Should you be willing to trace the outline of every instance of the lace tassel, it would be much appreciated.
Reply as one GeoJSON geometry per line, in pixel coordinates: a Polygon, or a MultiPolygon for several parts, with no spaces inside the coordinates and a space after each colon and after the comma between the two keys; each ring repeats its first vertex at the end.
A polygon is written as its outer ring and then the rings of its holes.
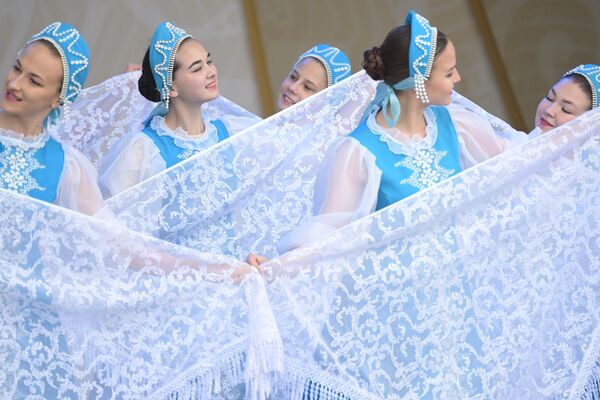
{"type": "Polygon", "coordinates": [[[200,400],[214,398],[214,394],[218,394],[225,388],[231,388],[243,383],[244,373],[244,365],[246,361],[246,357],[244,353],[240,352],[233,352],[230,354],[225,354],[220,357],[223,361],[221,367],[213,368],[207,371],[193,373],[188,373],[185,377],[177,379],[169,384],[169,389],[163,390],[155,394],[154,398],[169,400],[200,400]]]}
{"type": "Polygon", "coordinates": [[[250,355],[248,358],[248,362],[245,373],[247,385],[247,400],[265,400],[270,396],[272,389],[272,382],[276,380],[276,376],[282,370],[283,360],[283,347],[279,338],[254,338],[250,347],[250,355]]]}
{"type": "Polygon", "coordinates": [[[590,372],[586,382],[583,389],[583,393],[581,395],[580,400],[600,400],[600,359],[596,361],[594,366],[590,372]]]}
{"type": "Polygon", "coordinates": [[[273,398],[281,399],[300,400],[374,400],[379,398],[368,393],[356,386],[352,382],[338,378],[320,370],[308,367],[305,363],[285,358],[285,372],[280,374],[273,389],[273,398]]]}

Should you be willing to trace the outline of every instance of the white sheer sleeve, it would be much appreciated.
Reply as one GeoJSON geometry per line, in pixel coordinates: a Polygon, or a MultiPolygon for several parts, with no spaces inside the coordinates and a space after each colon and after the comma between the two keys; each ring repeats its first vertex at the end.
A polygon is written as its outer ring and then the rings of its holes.
{"type": "Polygon", "coordinates": [[[100,187],[105,198],[113,196],[162,171],[166,168],[166,164],[159,151],[150,138],[140,132],[132,132],[119,141],[107,154],[100,167],[99,178],[100,187]]]}
{"type": "Polygon", "coordinates": [[[457,104],[452,104],[447,107],[453,121],[458,137],[460,152],[460,160],[462,168],[465,169],[499,154],[514,146],[518,145],[527,140],[527,135],[523,133],[516,131],[509,137],[499,135],[494,129],[490,121],[483,116],[457,104]]]}
{"type": "Polygon", "coordinates": [[[227,129],[230,135],[234,135],[255,124],[261,121],[262,119],[254,115],[247,113],[250,115],[244,115],[240,116],[234,115],[231,116],[225,115],[219,118],[223,122],[227,129]]]}
{"type": "Polygon", "coordinates": [[[376,204],[381,172],[376,166],[374,156],[354,138],[344,137],[333,142],[325,157],[315,181],[313,208],[313,216],[282,238],[277,245],[280,254],[313,241],[328,233],[369,214],[374,210],[376,204]]]}
{"type": "Polygon", "coordinates": [[[59,185],[56,204],[66,208],[86,214],[92,215],[103,208],[104,204],[102,196],[98,187],[96,170],[92,165],[80,152],[69,146],[63,145],[65,157],[64,166],[59,185]]]}

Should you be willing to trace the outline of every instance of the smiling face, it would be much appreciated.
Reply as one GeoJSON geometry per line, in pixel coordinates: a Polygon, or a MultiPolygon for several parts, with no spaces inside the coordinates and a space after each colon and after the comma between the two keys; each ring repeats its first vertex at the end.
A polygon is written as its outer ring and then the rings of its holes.
{"type": "Polygon", "coordinates": [[[311,57],[307,57],[296,63],[288,75],[282,83],[279,92],[278,105],[281,111],[309,97],[318,92],[327,88],[327,80],[326,71],[321,62],[311,57]]]}
{"type": "Polygon", "coordinates": [[[590,95],[586,93],[581,86],[574,82],[569,78],[563,78],[552,87],[546,97],[541,100],[536,110],[535,123],[536,127],[540,128],[543,133],[568,122],[592,108],[591,105],[590,95]]]}
{"type": "Polygon", "coordinates": [[[51,44],[39,41],[35,41],[24,48],[18,56],[5,78],[2,97],[0,101],[0,108],[5,112],[19,117],[38,119],[42,122],[51,110],[59,106],[59,98],[63,77],[63,68],[60,57],[51,44]]]}
{"type": "Polygon", "coordinates": [[[456,66],[456,52],[452,42],[448,39],[448,43],[441,53],[435,58],[430,76],[425,83],[426,89],[431,105],[450,105],[452,92],[456,83],[460,82],[461,78],[456,66]]]}
{"type": "Polygon", "coordinates": [[[175,62],[173,85],[170,95],[171,101],[175,100],[187,103],[202,104],[219,96],[219,91],[217,77],[217,70],[204,46],[196,40],[190,38],[183,41],[178,49],[175,62]]]}

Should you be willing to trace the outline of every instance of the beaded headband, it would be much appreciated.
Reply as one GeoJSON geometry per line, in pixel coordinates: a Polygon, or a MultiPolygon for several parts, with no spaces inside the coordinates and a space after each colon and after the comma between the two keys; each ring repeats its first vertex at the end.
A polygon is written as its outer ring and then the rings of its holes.
{"type": "Polygon", "coordinates": [[[425,88],[425,82],[429,77],[432,69],[437,43],[437,28],[431,26],[426,18],[411,10],[408,14],[405,20],[405,24],[411,26],[411,38],[409,50],[409,76],[414,78],[416,96],[424,103],[430,103],[425,88]]]}
{"type": "Polygon", "coordinates": [[[336,47],[325,44],[318,44],[308,50],[299,57],[297,63],[304,59],[311,57],[316,59],[321,62],[325,69],[327,74],[327,85],[328,87],[338,82],[351,75],[351,63],[349,59],[343,51],[336,47]]]}
{"type": "Polygon", "coordinates": [[[600,96],[600,66],[595,64],[583,64],[574,68],[567,72],[564,76],[572,74],[578,74],[586,78],[589,83],[592,90],[592,108],[598,107],[598,99],[600,96]]]}
{"type": "Polygon", "coordinates": [[[176,54],[182,41],[191,36],[182,29],[175,26],[169,22],[162,22],[156,29],[152,38],[149,49],[149,61],[154,79],[161,96],[161,101],[163,101],[167,110],[169,107],[169,94],[172,88],[173,72],[176,54]]]}
{"type": "Polygon", "coordinates": [[[81,91],[89,70],[89,51],[85,41],[76,28],[66,23],[54,22],[32,37],[28,44],[38,40],[44,40],[52,44],[56,49],[60,55],[63,67],[63,82],[60,94],[60,105],[72,103],[81,91]]]}
{"type": "Polygon", "coordinates": [[[383,81],[378,84],[376,94],[374,99],[366,109],[362,119],[364,119],[371,113],[377,109],[381,109],[384,118],[389,127],[393,127],[397,122],[400,117],[401,106],[394,90],[415,90],[417,99],[426,104],[430,102],[426,91],[425,84],[430,75],[433,65],[437,44],[437,28],[431,26],[426,18],[418,14],[414,10],[410,10],[405,19],[405,25],[410,25],[411,29],[411,35],[409,49],[409,76],[391,86],[383,81]]]}

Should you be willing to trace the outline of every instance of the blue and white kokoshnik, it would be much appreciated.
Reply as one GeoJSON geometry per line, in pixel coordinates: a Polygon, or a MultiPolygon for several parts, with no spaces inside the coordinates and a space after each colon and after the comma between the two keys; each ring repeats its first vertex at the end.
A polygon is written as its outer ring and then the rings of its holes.
{"type": "Polygon", "coordinates": [[[409,49],[409,76],[405,79],[392,85],[382,82],[378,84],[376,95],[374,99],[366,109],[363,119],[376,109],[382,108],[384,118],[387,124],[391,127],[395,125],[400,116],[400,104],[395,94],[395,90],[409,90],[414,89],[416,92],[416,97],[424,103],[429,103],[429,101],[425,87],[425,82],[429,78],[433,65],[437,44],[437,28],[430,25],[428,20],[411,9],[407,15],[405,21],[405,25],[410,25],[411,29],[411,35],[409,49]]]}
{"type": "MultiPolygon", "coordinates": [[[[28,44],[40,40],[50,42],[60,55],[63,67],[63,82],[59,98],[61,105],[67,105],[73,102],[83,88],[84,83],[88,74],[90,54],[86,43],[77,28],[69,24],[62,22],[54,22],[46,27],[40,32],[32,37],[28,44]]],[[[60,114],[60,109],[56,108],[48,115],[51,122],[56,123],[60,114]]]]}
{"type": "Polygon", "coordinates": [[[183,40],[192,37],[182,29],[169,22],[162,22],[156,29],[152,38],[149,49],[149,60],[153,76],[157,87],[160,92],[161,100],[164,104],[165,108],[169,109],[169,94],[172,88],[173,74],[173,70],[178,49],[183,40]]]}
{"type": "Polygon", "coordinates": [[[599,103],[598,103],[600,96],[600,65],[592,64],[583,64],[574,68],[566,73],[565,76],[572,74],[578,74],[586,78],[590,85],[592,90],[592,108],[598,107],[599,103]]]}
{"type": "Polygon", "coordinates": [[[347,77],[352,73],[350,60],[343,51],[336,47],[325,44],[318,44],[308,50],[299,57],[297,63],[304,59],[311,57],[319,61],[323,65],[326,70],[328,87],[337,83],[347,77]]]}

